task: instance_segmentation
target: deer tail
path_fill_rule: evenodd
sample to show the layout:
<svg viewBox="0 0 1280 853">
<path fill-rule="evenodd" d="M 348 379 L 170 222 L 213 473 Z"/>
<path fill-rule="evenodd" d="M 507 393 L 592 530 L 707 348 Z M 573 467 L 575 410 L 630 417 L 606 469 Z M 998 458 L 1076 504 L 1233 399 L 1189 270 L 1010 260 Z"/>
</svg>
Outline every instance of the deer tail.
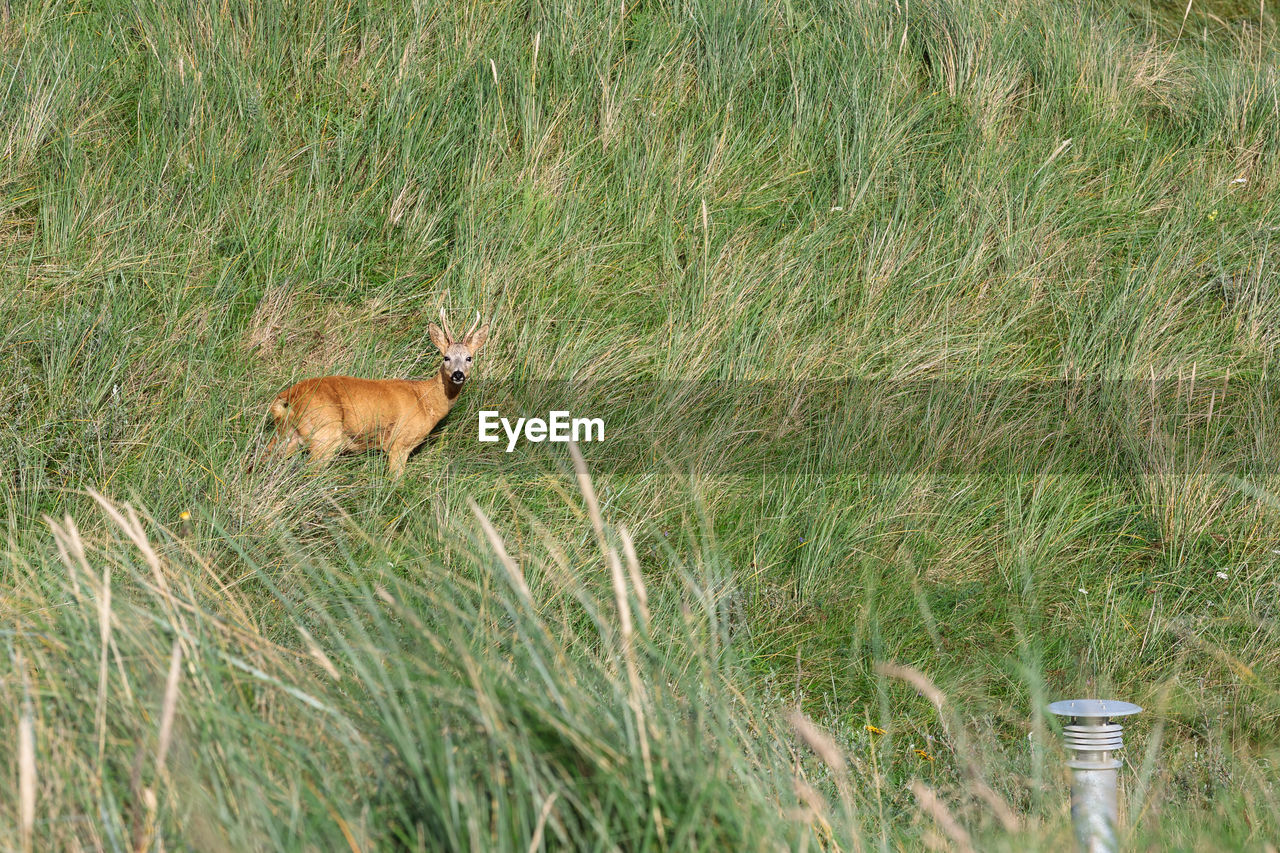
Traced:
<svg viewBox="0 0 1280 853">
<path fill-rule="evenodd" d="M 269 413 L 273 419 L 278 425 L 282 423 L 287 416 L 289 408 L 289 402 L 285 395 L 280 395 L 274 400 L 269 408 Z"/>
</svg>

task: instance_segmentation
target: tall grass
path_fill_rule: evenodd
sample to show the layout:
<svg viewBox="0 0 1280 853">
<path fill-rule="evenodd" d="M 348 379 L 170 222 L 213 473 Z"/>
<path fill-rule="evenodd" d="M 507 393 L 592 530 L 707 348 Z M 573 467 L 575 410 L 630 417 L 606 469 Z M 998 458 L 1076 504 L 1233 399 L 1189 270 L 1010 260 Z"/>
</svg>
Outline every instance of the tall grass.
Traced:
<svg viewBox="0 0 1280 853">
<path fill-rule="evenodd" d="M 0 7 L 0 498 L 6 535 L 0 566 L 0 701 L 14 734 L 0 745 L 10 796 L 0 797 L 0 837 L 11 847 L 191 848 L 1061 848 L 1070 838 L 1051 699 L 1090 694 L 1138 701 L 1124 776 L 1133 842 L 1169 849 L 1258 848 L 1280 828 L 1276 788 L 1277 408 L 1271 377 L 1280 327 L 1276 255 L 1280 106 L 1275 19 L 1268 5 L 1052 2 L 489 4 L 33 0 Z M 494 331 L 458 407 L 394 483 L 377 457 L 349 457 L 320 472 L 263 455 L 264 405 L 279 388 L 307 375 L 427 376 L 437 368 L 425 327 L 440 306 L 494 317 Z M 516 417 L 560 406 L 607 419 L 607 441 L 583 449 L 595 486 L 555 446 L 526 444 L 510 455 L 473 439 L 476 411 L 495 406 Z"/>
<path fill-rule="evenodd" d="M 796 754 L 792 735 L 745 696 L 723 609 L 732 585 L 707 565 L 671 566 L 675 578 L 651 594 L 627 531 L 602 521 L 585 468 L 580 468 L 596 532 L 584 542 L 541 541 L 514 553 L 479 506 L 474 510 L 487 542 L 461 531 L 443 537 L 470 569 L 458 573 L 417 559 L 406 565 L 373 539 L 333 561 L 306 560 L 287 539 L 264 539 L 265 550 L 293 555 L 284 571 L 264 572 L 266 555 L 241 555 L 263 588 L 256 592 L 220 576 L 202 553 L 228 535 L 185 540 L 126 505 L 94 495 L 111 526 L 106 540 L 88 544 L 73 521 L 49 522 L 61 557 L 35 566 L 10 563 L 23 627 L 7 633 L 14 679 L 5 679 L 5 697 L 36 732 L 39 758 L 28 773 L 41 786 L 34 834 L 41 847 L 153 847 L 165 837 L 207 849 L 281 846 L 527 849 L 536 838 L 552 846 L 711 849 L 794 846 L 857 837 L 881 793 L 854 782 L 841 758 L 822 767 Z M 829 804 L 819 789 L 833 771 L 841 804 Z M 54 610 L 24 606 L 30 601 L 59 600 Z"/>
</svg>

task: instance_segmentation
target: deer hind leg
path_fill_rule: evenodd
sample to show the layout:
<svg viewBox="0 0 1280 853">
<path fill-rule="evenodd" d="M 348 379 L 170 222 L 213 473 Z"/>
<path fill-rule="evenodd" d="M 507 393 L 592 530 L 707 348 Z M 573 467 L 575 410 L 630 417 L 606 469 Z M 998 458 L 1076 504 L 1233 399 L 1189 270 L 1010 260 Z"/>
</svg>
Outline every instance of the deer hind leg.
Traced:
<svg viewBox="0 0 1280 853">
<path fill-rule="evenodd" d="M 311 434 L 308 440 L 308 444 L 312 463 L 317 466 L 327 465 L 346 446 L 346 438 L 340 427 L 334 426 L 318 429 Z"/>
<path fill-rule="evenodd" d="M 263 455 L 268 457 L 274 455 L 283 443 L 282 457 L 287 458 L 297 452 L 303 441 L 300 435 L 294 427 L 288 426 L 277 420 L 275 435 L 271 437 L 264 448 Z M 255 469 L 257 461 L 251 459 L 245 471 L 251 472 Z"/>
<path fill-rule="evenodd" d="M 281 455 L 286 458 L 292 456 L 301 448 L 303 441 L 301 436 L 296 429 L 290 427 L 286 430 L 282 430 L 267 443 L 266 452 L 271 453 L 283 444 Z"/>
</svg>

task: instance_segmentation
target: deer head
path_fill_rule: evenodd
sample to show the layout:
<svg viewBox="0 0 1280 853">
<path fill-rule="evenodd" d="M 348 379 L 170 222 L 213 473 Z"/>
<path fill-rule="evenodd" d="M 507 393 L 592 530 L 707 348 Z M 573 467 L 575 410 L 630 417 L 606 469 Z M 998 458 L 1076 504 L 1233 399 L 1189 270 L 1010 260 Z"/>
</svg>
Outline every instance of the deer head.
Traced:
<svg viewBox="0 0 1280 853">
<path fill-rule="evenodd" d="M 444 309 L 441 308 L 440 317 L 441 325 L 430 324 L 428 331 L 430 339 L 444 357 L 441 373 L 443 379 L 457 386 L 461 386 L 468 378 L 474 357 L 485 343 L 489 330 L 489 324 L 480 325 L 480 315 L 477 311 L 475 322 L 460 340 L 455 339 L 449 328 Z"/>
</svg>

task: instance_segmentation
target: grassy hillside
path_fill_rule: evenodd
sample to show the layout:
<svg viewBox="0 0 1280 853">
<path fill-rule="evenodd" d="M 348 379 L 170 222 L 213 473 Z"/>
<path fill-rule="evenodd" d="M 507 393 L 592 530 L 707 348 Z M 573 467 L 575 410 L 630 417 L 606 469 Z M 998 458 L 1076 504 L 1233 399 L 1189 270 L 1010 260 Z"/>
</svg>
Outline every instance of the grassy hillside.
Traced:
<svg viewBox="0 0 1280 853">
<path fill-rule="evenodd" d="M 1280 534 L 1280 392 L 1272 380 L 1280 334 L 1280 39 L 1266 4 L 999 2 L 593 4 L 20 0 L 0 8 L 0 492 L 7 538 L 0 559 L 0 769 L 0 847 L 16 849 L 1064 849 L 1071 836 L 1054 699 L 1097 694 L 1146 706 L 1127 727 L 1126 812 L 1142 849 L 1262 849 L 1280 835 Z M 495 326 L 459 405 L 394 482 L 381 455 L 349 456 L 322 471 L 266 454 L 265 406 L 287 384 L 311 375 L 429 376 L 439 365 L 425 329 L 443 305 L 460 325 L 479 309 Z M 480 408 L 519 418 L 561 408 L 607 423 L 576 469 L 563 445 L 478 443 Z"/>
</svg>

